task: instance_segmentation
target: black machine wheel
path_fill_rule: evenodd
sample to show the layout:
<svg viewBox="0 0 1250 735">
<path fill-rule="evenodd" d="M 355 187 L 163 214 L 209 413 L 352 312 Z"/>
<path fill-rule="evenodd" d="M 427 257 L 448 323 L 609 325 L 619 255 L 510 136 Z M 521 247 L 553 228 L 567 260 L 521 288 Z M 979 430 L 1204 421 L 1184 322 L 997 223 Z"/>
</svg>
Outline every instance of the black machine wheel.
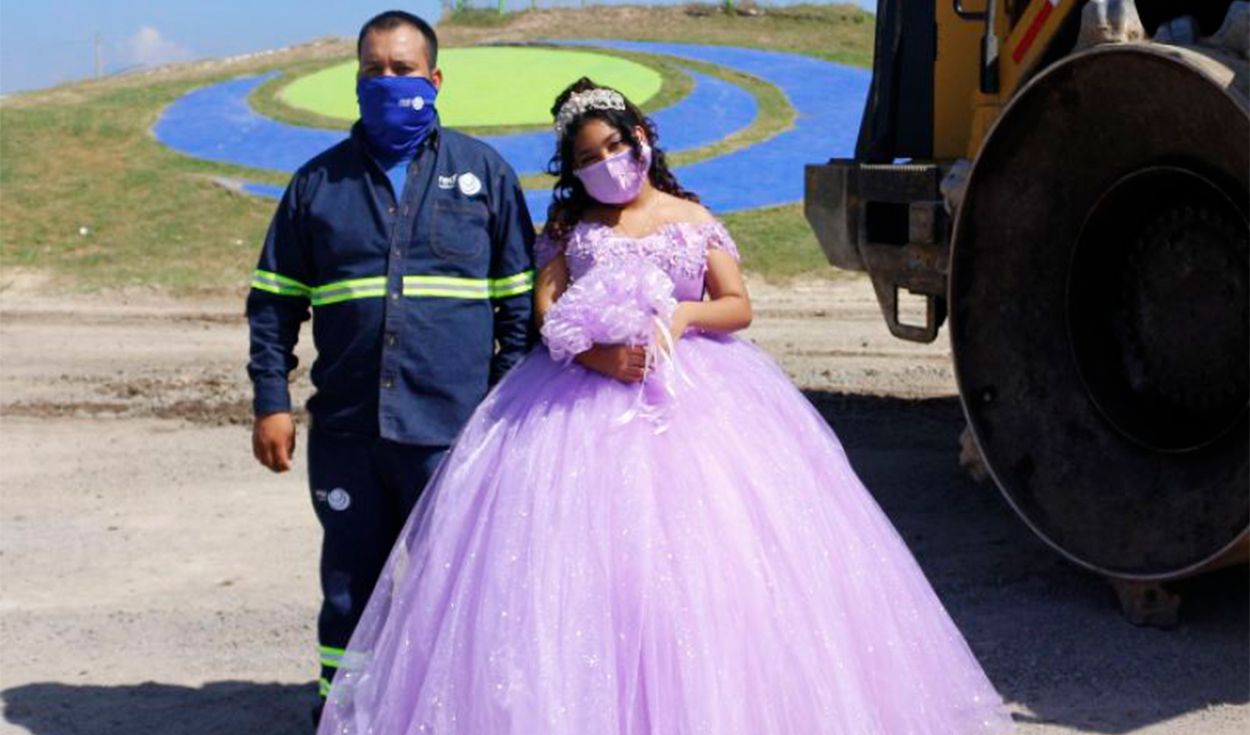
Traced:
<svg viewBox="0 0 1250 735">
<path fill-rule="evenodd" d="M 1200 568 L 1246 538 L 1250 514 L 1250 123 L 1245 97 L 1212 79 L 1202 57 L 1143 44 L 1100 48 L 1070 57 L 1043 73 L 1016 96 L 981 148 L 955 226 L 949 287 L 952 349 L 964 409 L 984 458 L 1004 495 L 1031 528 L 1058 551 L 1084 566 L 1119 578 L 1166 579 Z"/>
</svg>

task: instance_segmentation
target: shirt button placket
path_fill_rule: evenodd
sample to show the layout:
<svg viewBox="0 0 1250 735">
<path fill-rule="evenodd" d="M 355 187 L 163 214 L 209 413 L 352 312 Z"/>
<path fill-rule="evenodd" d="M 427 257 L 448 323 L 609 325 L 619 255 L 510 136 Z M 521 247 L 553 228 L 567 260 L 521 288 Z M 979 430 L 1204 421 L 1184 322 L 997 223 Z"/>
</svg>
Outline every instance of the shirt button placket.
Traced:
<svg viewBox="0 0 1250 735">
<path fill-rule="evenodd" d="M 412 220 L 415 216 L 413 202 L 417 200 L 419 194 L 416 182 L 417 164 L 412 163 L 408 172 L 409 184 L 402 195 L 388 210 L 392 218 L 391 222 L 390 255 L 386 265 L 387 274 L 388 294 L 384 317 L 385 333 L 382 351 L 382 391 L 390 396 L 383 396 L 380 402 L 380 419 L 385 435 L 386 427 L 394 423 L 401 408 L 402 396 L 395 394 L 396 380 L 402 378 L 403 359 L 398 347 L 398 337 L 403 327 L 404 311 L 407 306 L 403 300 L 403 280 L 406 268 L 404 243 L 406 233 L 412 232 Z"/>
<path fill-rule="evenodd" d="M 388 296 L 389 302 L 384 319 L 387 331 L 384 340 L 382 390 L 391 393 L 395 387 L 395 375 L 400 368 L 399 357 L 393 350 L 398 341 L 396 335 L 403 317 L 401 300 L 403 293 L 403 249 L 401 245 L 402 234 L 407 228 L 408 206 L 388 206 L 388 213 L 393 216 L 398 215 L 398 219 L 392 222 L 390 261 L 387 266 Z M 387 405 L 392 399 L 383 399 L 381 407 L 381 420 L 385 424 L 393 414 L 395 407 Z"/>
</svg>

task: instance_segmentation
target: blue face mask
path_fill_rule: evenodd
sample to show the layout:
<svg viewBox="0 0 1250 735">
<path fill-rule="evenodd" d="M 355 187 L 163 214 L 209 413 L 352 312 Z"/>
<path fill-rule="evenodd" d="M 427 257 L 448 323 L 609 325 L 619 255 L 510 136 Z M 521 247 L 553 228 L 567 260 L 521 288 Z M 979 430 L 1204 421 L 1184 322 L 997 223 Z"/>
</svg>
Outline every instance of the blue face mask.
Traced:
<svg viewBox="0 0 1250 735">
<path fill-rule="evenodd" d="M 432 127 L 436 116 L 435 105 L 437 90 L 428 79 L 421 77 L 391 77 L 376 76 L 359 78 L 357 84 L 357 95 L 361 118 L 372 151 L 376 157 L 386 163 L 411 158 Z"/>
</svg>

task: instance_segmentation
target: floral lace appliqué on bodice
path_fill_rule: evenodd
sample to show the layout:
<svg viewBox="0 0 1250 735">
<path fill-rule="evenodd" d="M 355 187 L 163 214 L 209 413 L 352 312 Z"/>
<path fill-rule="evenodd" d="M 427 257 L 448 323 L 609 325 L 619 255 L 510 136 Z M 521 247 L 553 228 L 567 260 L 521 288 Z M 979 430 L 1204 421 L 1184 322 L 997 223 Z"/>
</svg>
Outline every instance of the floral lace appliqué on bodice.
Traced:
<svg viewBox="0 0 1250 735">
<path fill-rule="evenodd" d="M 542 235 L 535 244 L 536 259 L 540 269 L 564 251 L 571 280 L 575 280 L 593 267 L 618 264 L 622 267 L 642 259 L 660 267 L 673 281 L 677 298 L 684 300 L 698 299 L 702 296 L 707 254 L 712 249 L 724 251 L 739 259 L 737 247 L 723 225 L 717 221 L 697 223 L 681 222 L 664 224 L 653 233 L 640 238 L 625 235 L 604 224 L 583 221 L 574 228 L 565 244 L 556 243 Z"/>
</svg>

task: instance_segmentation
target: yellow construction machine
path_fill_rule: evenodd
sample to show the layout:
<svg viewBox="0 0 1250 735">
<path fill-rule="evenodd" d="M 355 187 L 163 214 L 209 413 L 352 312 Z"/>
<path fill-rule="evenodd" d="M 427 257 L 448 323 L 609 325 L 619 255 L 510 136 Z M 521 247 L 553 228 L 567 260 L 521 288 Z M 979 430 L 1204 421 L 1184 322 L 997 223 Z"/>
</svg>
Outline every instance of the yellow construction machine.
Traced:
<svg viewBox="0 0 1250 735">
<path fill-rule="evenodd" d="M 1250 505 L 1250 108 L 1247 84 L 1250 2 L 1225 0 L 879 0 L 873 78 L 854 159 L 836 159 L 806 169 L 805 213 L 832 265 L 869 273 L 890 331 L 899 338 L 933 342 L 946 318 L 960 396 L 975 447 L 1004 496 L 1031 530 L 1062 555 L 1113 580 L 1131 621 L 1162 626 L 1175 621 L 1177 598 L 1163 584 L 1246 556 Z M 916 302 L 911 319 L 899 302 Z"/>
</svg>

